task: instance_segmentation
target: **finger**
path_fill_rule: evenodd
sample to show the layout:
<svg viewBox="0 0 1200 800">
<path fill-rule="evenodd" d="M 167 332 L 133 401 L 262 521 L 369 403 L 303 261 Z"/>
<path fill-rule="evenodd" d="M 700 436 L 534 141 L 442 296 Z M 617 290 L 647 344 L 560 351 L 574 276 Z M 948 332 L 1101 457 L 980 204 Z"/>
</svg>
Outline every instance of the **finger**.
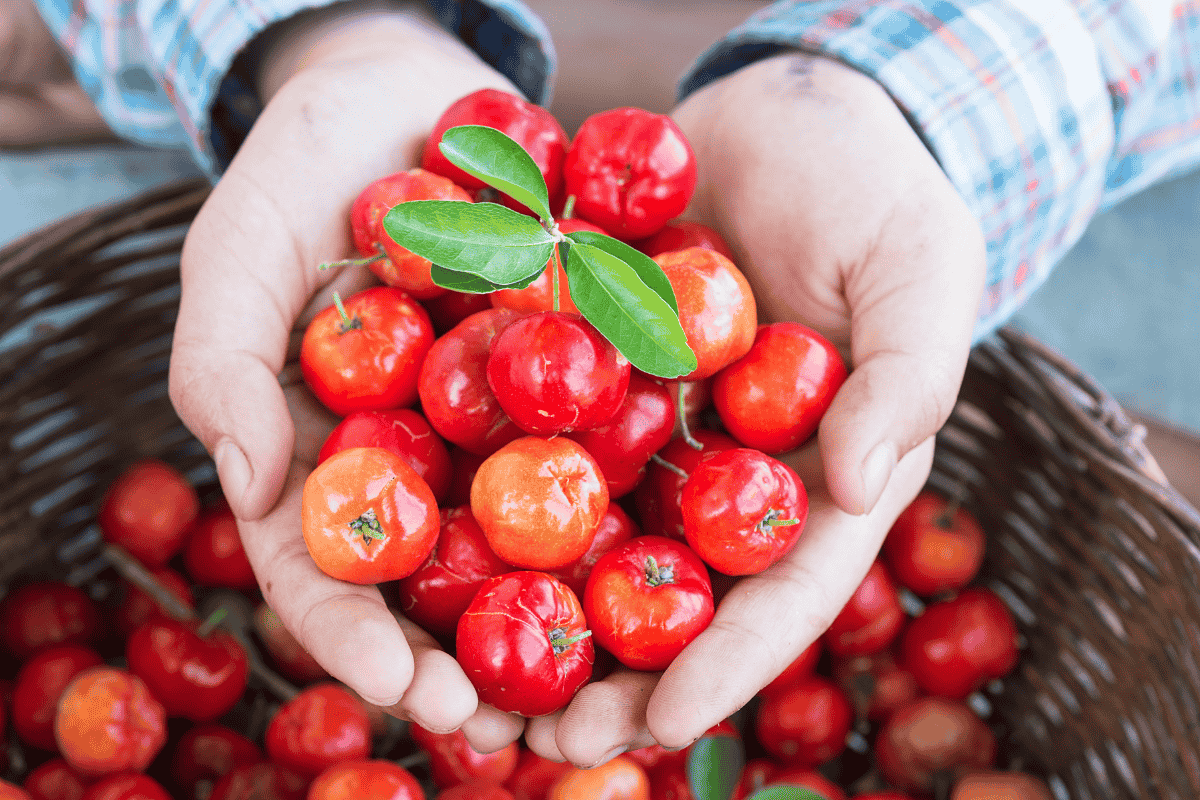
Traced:
<svg viewBox="0 0 1200 800">
<path fill-rule="evenodd" d="M 463 733 L 472 748 L 481 753 L 493 753 L 517 740 L 525 730 L 526 719 L 518 715 L 501 711 L 492 706 L 480 703 L 476 712 L 462 726 Z"/>
<path fill-rule="evenodd" d="M 837 507 L 822 486 L 814 485 L 808 521 L 797 545 L 784 559 L 758 575 L 745 577 L 722 602 L 711 624 L 669 665 L 645 709 L 648 731 L 665 747 L 683 747 L 740 708 L 826 629 L 865 576 L 893 520 L 923 485 L 932 461 L 933 440 L 928 440 L 902 459 L 876 507 L 867 515 L 850 515 Z"/>
<path fill-rule="evenodd" d="M 479 706 L 476 692 L 468 679 L 453 657 L 446 653 L 431 635 L 393 609 L 392 612 L 412 653 L 414 668 L 412 681 L 399 703 L 386 710 L 394 716 L 411 721 L 432 732 L 447 733 L 460 728 L 476 713 Z"/>
<path fill-rule="evenodd" d="M 88 95 L 75 83 L 57 83 L 10 89 L 0 89 L 0 147 L 19 147 L 110 139 L 114 136 Z"/>
<path fill-rule="evenodd" d="M 621 669 L 599 681 L 584 685 L 554 722 L 554 747 L 562 757 L 581 768 L 590 768 L 606 762 L 621 753 L 654 743 L 646 724 L 646 707 L 661 673 L 639 672 Z"/>
</svg>

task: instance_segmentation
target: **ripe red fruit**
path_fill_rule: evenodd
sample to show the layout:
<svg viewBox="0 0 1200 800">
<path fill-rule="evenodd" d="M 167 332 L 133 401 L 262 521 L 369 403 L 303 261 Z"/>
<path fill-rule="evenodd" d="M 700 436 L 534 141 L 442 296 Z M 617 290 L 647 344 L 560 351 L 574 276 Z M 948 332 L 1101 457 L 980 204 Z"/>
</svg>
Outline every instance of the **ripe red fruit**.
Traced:
<svg viewBox="0 0 1200 800">
<path fill-rule="evenodd" d="M 697 555 L 680 543 L 664 537 L 643 536 L 631 540 L 606 553 L 592 569 L 584 594 L 584 609 L 597 643 L 611 653 L 623 664 L 633 669 L 651 671 L 665 669 L 680 652 L 707 627 L 714 615 L 712 590 L 707 571 Z"/>
<path fill-rule="evenodd" d="M 577 215 L 601 226 L 615 237 L 626 240 L 642 239 L 655 233 L 687 207 L 697 182 L 697 168 L 694 154 L 684 134 L 669 117 L 641 109 L 624 107 L 593 114 L 582 123 L 570 145 L 563 168 L 567 195 L 575 195 Z"/>
<path fill-rule="evenodd" d="M 619 755 L 602 765 L 586 769 L 572 767 L 552 786 L 547 800 L 649 800 L 649 781 L 645 771 L 636 763 L 624 755 Z"/>
<path fill-rule="evenodd" d="M 891 650 L 884 650 L 873 654 L 835 659 L 832 667 L 833 677 L 849 696 L 858 716 L 875 721 L 885 721 L 894 711 L 917 697 L 921 693 L 911 672 L 897 663 Z"/>
<path fill-rule="evenodd" d="M 438 508 L 432 492 L 422 478 L 397 455 L 381 448 L 352 448 L 335 454 L 315 468 L 305 482 L 302 505 L 302 531 L 308 550 L 319 568 L 332 577 L 358 584 L 374 584 L 406 577 L 417 569 L 434 546 L 439 529 Z"/>
<path fill-rule="evenodd" d="M 249 665 L 246 653 L 236 638 L 224 631 L 216 630 L 202 637 L 197 633 L 197 623 L 160 618 L 150 620 L 132 633 L 126 645 L 126 657 L 129 671 L 141 678 L 171 716 L 186 718 L 194 722 L 210 722 L 225 714 L 243 694 L 248 681 Z"/>
<path fill-rule="evenodd" d="M 688 478 L 701 461 L 726 450 L 737 448 L 739 443 L 724 434 L 702 429 L 693 429 L 692 436 L 703 446 L 701 450 L 695 449 L 682 438 L 672 439 L 657 455 L 663 460 L 682 471 L 684 475 L 653 462 L 648 465 L 646 478 L 639 484 L 634 494 L 644 533 L 651 535 L 660 535 L 685 542 L 684 524 L 681 508 L 682 492 Z"/>
<path fill-rule="evenodd" d="M 503 786 L 487 781 L 472 781 L 467 783 L 459 784 L 441 791 L 436 795 L 436 800 L 513 800 L 513 795 Z"/>
<path fill-rule="evenodd" d="M 266 759 L 259 747 L 252 741 L 243 735 L 217 723 L 204 723 L 190 728 L 182 735 L 174 749 L 171 765 L 172 778 L 191 795 L 196 784 L 205 780 L 214 782 L 237 767 L 261 762 Z"/>
<path fill-rule="evenodd" d="M 201 514 L 194 525 L 185 545 L 183 553 L 184 565 L 191 578 L 200 586 L 225 587 L 249 593 L 257 589 L 257 582 L 241 541 L 235 516 L 226 503 Z"/>
<path fill-rule="evenodd" d="M 327 437 L 318 455 L 318 465 L 337 452 L 356 447 L 379 447 L 393 452 L 415 470 L 428 485 L 439 505 L 444 501 L 450 485 L 452 467 L 449 453 L 445 443 L 421 413 L 412 409 L 403 408 L 390 410 L 354 412 L 346 416 Z"/>
<path fill-rule="evenodd" d="M 551 787 L 560 777 L 573 768 L 569 762 L 555 762 L 545 758 L 526 748 L 522 748 L 519 753 L 517 763 L 511 776 L 504 782 L 504 786 L 513 796 L 514 800 L 546 800 Z"/>
<path fill-rule="evenodd" d="M 964 775 L 955 783 L 951 800 L 1051 800 L 1051 795 L 1045 783 L 1033 775 L 1010 771 L 983 771 Z"/>
<path fill-rule="evenodd" d="M 842 752 L 853 720 L 853 711 L 849 701 L 841 688 L 824 677 L 813 676 L 787 690 L 764 698 L 755 715 L 755 729 L 758 740 L 770 754 L 791 765 L 801 767 L 814 767 L 822 764 Z"/>
<path fill-rule="evenodd" d="M 754 343 L 757 327 L 757 309 L 754 296 L 745 277 L 730 260 L 712 250 L 693 248 L 665 253 L 654 258 L 670 282 L 678 304 L 680 322 L 690 347 L 697 357 L 698 367 L 680 380 L 693 381 L 709 377 L 745 355 Z"/>
<path fill-rule="evenodd" d="M 551 256 L 544 271 L 528 286 L 522 289 L 503 289 L 492 292 L 488 295 L 492 306 L 508 308 L 524 313 L 554 310 L 553 281 L 554 270 L 557 270 L 559 294 L 558 312 L 579 313 L 571 298 L 566 273 L 562 267 L 556 266 L 554 257 Z M 606 234 L 603 229 L 586 221 L 572 218 L 557 221 L 559 229 L 563 234 L 584 231 Z"/>
<path fill-rule="evenodd" d="M 484 294 L 468 293 L 449 290 L 435 298 L 423 300 L 422 304 L 428 312 L 436 334 L 440 337 L 474 313 L 491 309 L 493 305 L 491 298 L 492 293 Z"/>
<path fill-rule="evenodd" d="M 991 590 L 974 587 L 951 599 L 932 604 L 919 616 L 911 621 L 900 639 L 901 662 L 909 669 L 924 693 L 960 700 L 990 680 L 1002 677 L 1014 667 L 1018 658 L 1017 632 L 1012 616 L 1003 602 Z"/>
<path fill-rule="evenodd" d="M 950 501 L 930 491 L 922 491 L 898 516 L 884 541 L 882 553 L 897 580 L 916 594 L 926 597 L 962 588 L 972 581 L 982 564 L 985 548 L 985 535 L 977 520 L 966 509 L 953 507 Z"/>
<path fill-rule="evenodd" d="M 473 781 L 501 784 L 511 776 L 516 767 L 518 756 L 518 745 L 513 742 L 498 750 L 487 754 L 480 753 L 472 747 L 461 730 L 445 734 L 433 733 L 414 723 L 410 727 L 410 735 L 414 742 L 430 756 L 429 764 L 433 779 L 439 787 L 445 788 Z"/>
<path fill-rule="evenodd" d="M 22 788 L 6 781 L 0 780 L 0 800 L 31 800 L 30 795 Z"/>
<path fill-rule="evenodd" d="M 845 363 L 832 343 L 818 332 L 794 322 L 779 322 L 758 326 L 754 341 L 748 352 L 716 374 L 712 384 L 713 403 L 726 429 L 743 445 L 770 453 L 780 453 L 799 447 L 813 434 L 847 376 Z"/>
<path fill-rule="evenodd" d="M 166 616 L 166 613 L 151 596 L 133 583 L 124 583 L 125 595 L 116 613 L 117 627 L 121 634 L 126 637 L 152 617 Z M 176 571 L 167 567 L 150 570 L 154 576 L 163 586 L 186 606 L 194 609 L 195 601 L 189 582 Z"/>
<path fill-rule="evenodd" d="M 818 772 L 808 769 L 783 769 L 773 775 L 766 786 L 790 786 L 804 788 L 817 793 L 825 800 L 846 800 L 847 796 L 841 788 Z"/>
<path fill-rule="evenodd" d="M 425 800 L 425 794 L 419 782 L 411 772 L 391 761 L 370 759 L 345 762 L 329 767 L 318 776 L 309 787 L 307 800 Z"/>
<path fill-rule="evenodd" d="M 23 788 L 33 800 L 81 800 L 87 788 L 87 782 L 60 757 L 48 760 L 30 772 L 24 779 Z M 8 797 L 1 790 L 0 798 Z"/>
<path fill-rule="evenodd" d="M 445 293 L 445 289 L 435 284 L 430 275 L 431 262 L 398 245 L 383 228 L 383 219 L 391 208 L 400 203 L 417 200 L 472 201 L 469 193 L 451 180 L 422 169 L 412 169 L 381 178 L 368 185 L 356 198 L 350 209 L 350 225 L 356 248 L 361 255 L 370 258 L 383 252 L 387 257 L 372 262 L 367 266 L 384 284 L 404 290 L 419 299 L 435 298 Z"/>
<path fill-rule="evenodd" d="M 41 648 L 58 643 L 90 644 L 98 639 L 103 628 L 96 603 L 79 589 L 61 582 L 46 581 L 27 584 L 13 591 L 0 602 L 0 635 L 6 648 L 19 659 L 24 660 Z"/>
<path fill-rule="evenodd" d="M 150 459 L 130 465 L 108 489 L 98 514 L 98 522 L 106 540 L 121 546 L 146 566 L 151 568 L 164 566 L 182 547 L 189 529 L 200 509 L 196 491 L 179 471 L 162 461 Z"/>
<path fill-rule="evenodd" d="M 816 639 L 808 646 L 774 679 L 759 692 L 764 696 L 777 694 L 804 680 L 815 672 L 822 653 L 822 646 L 821 639 Z"/>
<path fill-rule="evenodd" d="M 141 679 L 125 670 L 99 665 L 80 672 L 63 692 L 55 719 L 55 734 L 59 751 L 72 767 L 84 775 L 97 776 L 129 770 L 143 771 L 164 746 L 167 737 L 165 710 Z"/>
<path fill-rule="evenodd" d="M 414 572 L 400 581 L 398 588 L 401 609 L 404 615 L 431 633 L 442 636 L 453 636 L 460 618 L 485 580 L 512 570 L 489 546 L 483 531 L 475 520 L 468 505 L 440 510 L 441 526 L 437 541 L 427 560 Z"/>
<path fill-rule="evenodd" d="M 504 411 L 522 430 L 535 435 L 551 435 L 573 430 L 586 430 L 606 423 L 615 415 L 626 394 L 630 373 L 629 361 L 586 320 L 576 314 L 548 311 L 527 315 L 508 324 L 493 340 L 486 371 L 488 383 Z"/>
<path fill-rule="evenodd" d="M 653 257 L 662 253 L 686 249 L 690 247 L 701 247 L 715 251 L 733 261 L 732 251 L 721 235 L 711 228 L 700 223 L 677 219 L 669 222 L 654 235 L 634 243 L 639 250 L 648 256 Z"/>
<path fill-rule="evenodd" d="M 779 766 L 774 760 L 765 758 L 753 758 L 746 763 L 740 780 L 730 800 L 744 800 L 769 783 L 770 777 L 779 771 Z"/>
<path fill-rule="evenodd" d="M 82 800 L 171 800 L 170 794 L 158 782 L 146 775 L 135 771 L 128 771 L 103 778 L 92 784 L 85 791 Z"/>
<path fill-rule="evenodd" d="M 568 137 L 555 117 L 548 111 L 509 92 L 488 88 L 473 92 L 457 100 L 444 111 L 435 124 L 422 152 L 421 165 L 424 169 L 449 178 L 467 189 L 483 189 L 486 185 L 478 178 L 456 167 L 442 154 L 438 146 L 447 129 L 460 125 L 482 125 L 501 131 L 521 145 L 536 163 L 545 181 L 549 197 L 553 200 L 561 193 L 563 164 L 568 146 Z M 525 208 L 506 196 L 501 196 L 505 205 L 522 212 Z"/>
<path fill-rule="evenodd" d="M 329 677 L 324 668 L 304 649 L 290 632 L 284 627 L 277 614 L 265 603 L 261 603 L 255 611 L 254 620 L 255 630 L 274 664 L 281 672 L 292 680 L 301 683 L 307 683 Z"/>
<path fill-rule="evenodd" d="M 684 487 L 681 498 L 681 510 L 687 542 L 708 565 L 727 575 L 745 575 L 759 573 L 788 553 L 801 535 L 808 516 L 808 496 L 801 479 L 789 466 L 759 451 L 747 448 L 738 448 L 716 454 L 696 465 Z"/>
<path fill-rule="evenodd" d="M 474 454 L 487 455 L 524 434 L 502 409 L 487 380 L 486 373 L 492 340 L 500 330 L 521 315 L 509 309 L 491 309 L 472 315 L 437 340 L 430 349 L 421 368 L 418 386 L 422 410 L 433 428 L 447 440 Z"/>
<path fill-rule="evenodd" d="M 402 290 L 390 287 L 374 287 L 353 295 L 344 302 L 344 312 L 335 305 L 318 313 L 306 328 L 301 345 L 300 361 L 304 379 L 318 400 L 334 413 L 343 416 L 355 411 L 381 410 L 413 405 L 418 397 L 418 376 L 425 358 L 434 341 L 432 324 L 424 308 Z"/>
<path fill-rule="evenodd" d="M 915 700 L 897 710 L 884 724 L 875 741 L 876 763 L 881 773 L 889 783 L 905 791 L 927 793 L 931 791 L 936 773 L 943 772 L 952 776 L 971 770 L 990 767 L 994 763 L 997 752 L 997 742 L 990 729 L 964 703 L 944 698 L 928 697 Z"/>
<path fill-rule="evenodd" d="M 591 544 L 583 556 L 568 564 L 548 572 L 571 588 L 579 598 L 583 598 L 587 580 L 594 566 L 601 557 L 622 543 L 641 535 L 636 524 L 620 506 L 610 500 L 607 510 L 601 520 Z"/>
<path fill-rule="evenodd" d="M 459 622 L 456 640 L 458 661 L 476 689 L 480 700 L 501 710 L 529 717 L 545 715 L 565 706 L 591 675 L 595 653 L 581 605 L 569 588 L 545 573 L 521 571 L 498 576 L 485 582 Z"/>
<path fill-rule="evenodd" d="M 46 647 L 31 657 L 21 668 L 17 675 L 12 698 L 12 724 L 19 737 L 27 744 L 48 751 L 57 750 L 54 727 L 59 699 L 65 689 L 75 677 L 86 669 L 103 664 L 103 660 L 97 652 L 83 645 L 65 643 Z"/>
<path fill-rule="evenodd" d="M 849 600 L 824 634 L 824 639 L 831 654 L 840 657 L 871 654 L 886 649 L 899 634 L 906 620 L 895 585 L 883 563 L 876 559 Z"/>
<path fill-rule="evenodd" d="M 607 488 L 596 462 L 581 446 L 564 437 L 544 438 L 529 436 L 510 443 L 488 457 L 477 472 L 471 488 L 471 509 L 491 548 L 505 562 L 516 567 L 541 570 L 561 567 L 583 556 L 591 544 L 609 503 Z"/>
<path fill-rule="evenodd" d="M 359 699 L 346 690 L 334 684 L 325 683 L 309 687 L 287 702 L 269 722 L 265 737 L 267 754 L 272 761 L 286 769 L 306 777 L 314 777 L 327 768 L 341 762 L 367 758 L 370 752 L 371 740 L 370 722 Z"/>
<path fill-rule="evenodd" d="M 305 800 L 310 780 L 277 764 L 266 762 L 234 768 L 216 783 L 208 800 Z"/>
</svg>

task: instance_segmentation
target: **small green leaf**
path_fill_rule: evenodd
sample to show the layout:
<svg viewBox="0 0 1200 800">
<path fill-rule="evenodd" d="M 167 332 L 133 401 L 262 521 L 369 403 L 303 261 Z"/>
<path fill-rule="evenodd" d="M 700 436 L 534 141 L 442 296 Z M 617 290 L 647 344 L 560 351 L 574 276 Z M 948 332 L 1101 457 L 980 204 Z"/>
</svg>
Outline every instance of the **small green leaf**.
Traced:
<svg viewBox="0 0 1200 800">
<path fill-rule="evenodd" d="M 678 305 L 673 289 L 666 275 L 654 260 L 631 246 L 609 236 L 591 231 L 581 230 L 565 235 L 570 239 L 580 243 L 597 247 L 627 263 L 638 275 L 645 284 L 657 294 L 678 314 Z"/>
<path fill-rule="evenodd" d="M 524 205 L 548 222 L 552 218 L 545 179 L 535 161 L 523 147 L 501 131 L 483 125 L 466 125 L 449 128 L 443 135 L 439 149 L 453 164 Z"/>
<path fill-rule="evenodd" d="M 572 300 L 583 316 L 590 322 L 638 369 L 656 376 L 675 379 L 696 369 L 697 361 L 688 344 L 676 312 L 656 293 L 646 286 L 632 267 L 618 257 L 592 245 L 577 242 L 570 249 L 565 267 Z"/>
<path fill-rule="evenodd" d="M 689 748 L 685 771 L 694 800 L 729 800 L 738 784 L 745 764 L 744 746 L 739 738 L 728 736 L 703 736 Z"/>
<path fill-rule="evenodd" d="M 554 238 L 534 219 L 497 204 L 454 201 L 419 200 L 400 203 L 393 207 L 384 218 L 384 227 L 390 237 L 401 246 L 449 270 L 472 274 L 492 283 L 505 286 L 521 281 L 545 266 L 553 251 Z"/>
<path fill-rule="evenodd" d="M 459 292 L 477 294 L 483 294 L 503 289 L 523 289 L 535 281 L 545 269 L 545 265 L 531 276 L 512 284 L 496 284 L 472 274 L 447 269 L 438 265 L 431 265 L 431 278 L 436 285 Z"/>
<path fill-rule="evenodd" d="M 751 795 L 747 800 L 830 800 L 823 795 L 806 788 L 797 786 L 774 786 L 763 788 Z"/>
</svg>

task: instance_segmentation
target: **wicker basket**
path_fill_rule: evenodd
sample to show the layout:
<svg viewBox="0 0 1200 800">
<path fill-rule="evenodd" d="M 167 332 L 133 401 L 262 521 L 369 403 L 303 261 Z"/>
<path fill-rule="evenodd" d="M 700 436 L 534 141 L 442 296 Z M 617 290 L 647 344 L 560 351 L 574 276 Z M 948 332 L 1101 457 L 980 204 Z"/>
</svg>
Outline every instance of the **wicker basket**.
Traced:
<svg viewBox="0 0 1200 800">
<path fill-rule="evenodd" d="M 1004 597 L 1016 614 L 1026 645 L 1018 672 L 988 695 L 1008 759 L 1045 776 L 1062 798 L 1198 798 L 1200 788 L 1200 515 L 1165 483 L 1140 441 L 1139 430 L 1110 396 L 1066 361 L 1016 331 L 1007 330 L 973 351 L 959 402 L 939 441 L 931 486 L 962 497 L 991 535 L 983 580 Z M 0 585 L 34 576 L 62 576 L 93 562 L 101 544 L 93 522 L 101 490 L 132 460 L 154 454 L 177 466 L 204 491 L 216 490 L 211 461 L 175 416 L 166 393 L 168 358 L 178 299 L 178 260 L 185 229 L 209 191 L 206 183 L 186 182 L 71 218 L 22 239 L 0 253 Z"/>
</svg>

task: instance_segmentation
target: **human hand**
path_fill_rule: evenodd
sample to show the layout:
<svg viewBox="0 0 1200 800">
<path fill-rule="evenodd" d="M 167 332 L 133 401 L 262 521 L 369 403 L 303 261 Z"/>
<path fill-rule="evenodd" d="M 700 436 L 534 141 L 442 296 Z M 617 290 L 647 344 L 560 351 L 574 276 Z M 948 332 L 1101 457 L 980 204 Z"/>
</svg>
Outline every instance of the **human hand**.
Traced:
<svg viewBox="0 0 1200 800">
<path fill-rule="evenodd" d="M 320 573 L 308 553 L 300 529 L 302 488 L 324 439 L 336 422 L 304 388 L 296 363 L 302 330 L 319 310 L 330 305 L 334 289 L 347 296 L 375 282 L 363 266 L 321 273 L 316 265 L 355 254 L 347 220 L 351 201 L 373 180 L 416 165 L 422 143 L 443 110 L 462 95 L 488 86 L 516 92 L 512 85 L 415 8 L 347 3 L 294 24 L 267 50 L 260 80 L 267 106 L 189 230 L 183 251 L 182 296 L 171 361 L 169 393 L 182 419 L 214 456 L 223 490 L 238 519 L 244 546 L 267 602 L 306 650 L 330 673 L 372 703 L 437 732 L 462 727 L 478 749 L 491 749 L 520 734 L 523 721 L 479 705 L 473 688 L 457 663 L 417 626 L 394 618 L 376 587 L 346 584 Z"/>
<path fill-rule="evenodd" d="M 872 79 L 828 59 L 788 53 L 755 63 L 694 93 L 672 114 L 696 151 L 701 178 L 688 215 L 724 234 L 755 292 L 761 321 L 795 320 L 821 331 L 849 355 L 853 369 L 821 423 L 816 441 L 782 458 L 796 468 L 810 493 L 810 516 L 796 548 L 768 570 L 738 581 L 720 604 L 712 624 L 662 673 L 621 672 L 583 688 L 564 712 L 529 722 L 525 738 L 536 752 L 585 765 L 655 741 L 670 747 L 684 746 L 743 705 L 826 629 L 864 577 L 893 521 L 921 488 L 932 464 L 933 436 L 951 411 L 964 371 L 984 276 L 984 246 L 978 223 L 889 96 Z"/>
<path fill-rule="evenodd" d="M 88 140 L 111 138 L 112 134 L 89 97 L 75 80 L 60 47 L 43 20 L 32 0 L 0 0 L 0 147 L 25 147 Z"/>
</svg>

